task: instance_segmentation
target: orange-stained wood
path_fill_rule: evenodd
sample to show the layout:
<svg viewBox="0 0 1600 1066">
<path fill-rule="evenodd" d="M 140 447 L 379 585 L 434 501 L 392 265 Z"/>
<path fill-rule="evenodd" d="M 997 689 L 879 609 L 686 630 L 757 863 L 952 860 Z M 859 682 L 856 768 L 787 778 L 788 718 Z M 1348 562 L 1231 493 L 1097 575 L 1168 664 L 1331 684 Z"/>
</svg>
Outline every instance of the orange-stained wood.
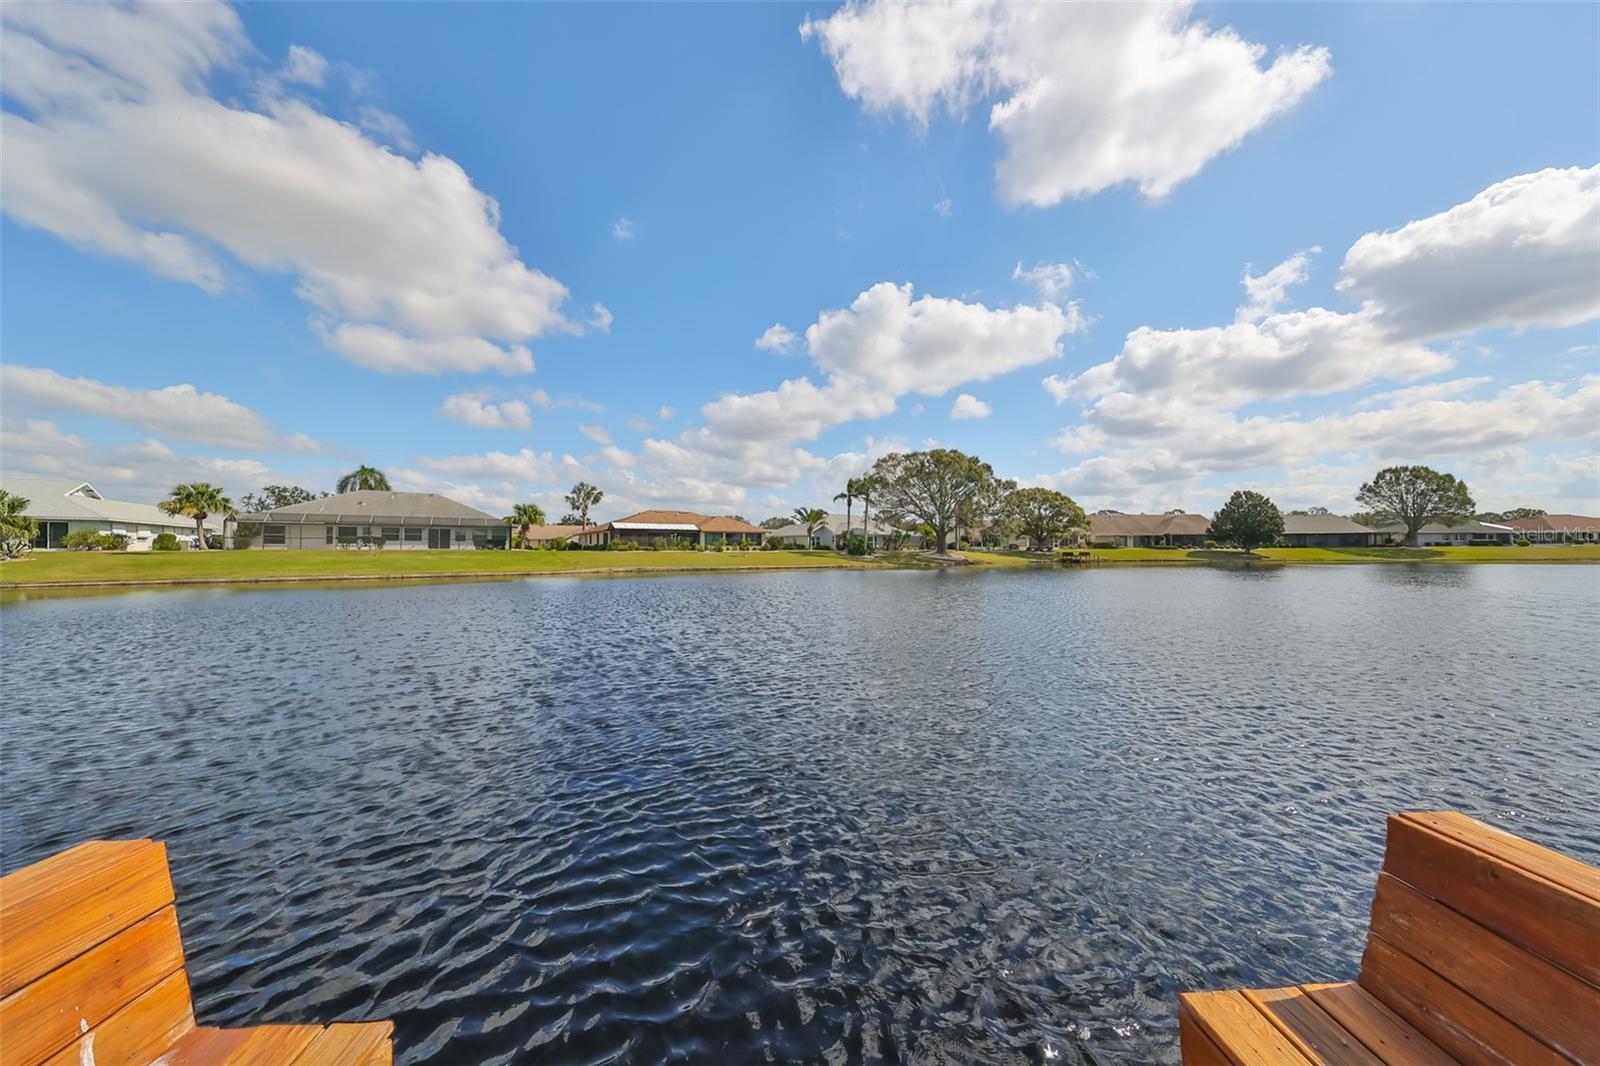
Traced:
<svg viewBox="0 0 1600 1066">
<path fill-rule="evenodd" d="M 230 1055 L 219 1062 L 216 1066 L 282 1066 L 299 1061 L 303 1053 L 323 1029 L 316 1025 L 265 1025 L 245 1030 L 248 1036 L 244 1043 Z"/>
<path fill-rule="evenodd" d="M 392 1066 L 392 1022 L 335 1024 L 329 1026 L 315 1038 L 298 1059 L 293 1060 L 293 1066 Z"/>
<path fill-rule="evenodd" d="M 1354 982 L 1311 984 L 1301 986 L 1307 995 L 1352 1036 L 1390 1066 L 1455 1066 L 1456 1061 Z"/>
<path fill-rule="evenodd" d="M 1505 855 L 1493 855 L 1444 835 L 1409 815 L 1390 818 L 1384 871 L 1504 938 L 1576 974 L 1592 984 L 1600 984 L 1600 903 L 1510 861 Z"/>
<path fill-rule="evenodd" d="M 183 967 L 184 959 L 175 909 L 169 905 L 0 1001 L 0 1064 L 36 1063 L 76 1041 L 85 1025 L 91 1029 Z"/>
<path fill-rule="evenodd" d="M 0 997 L 9 995 L 175 901 L 163 844 L 143 839 L 139 841 L 90 841 L 0 879 L 0 933 L 4 944 L 0 954 Z"/>
<path fill-rule="evenodd" d="M 1577 1062 L 1600 1062 L 1600 989 L 1524 950 L 1386 873 L 1380 873 L 1369 934 L 1401 951 L 1552 1048 Z"/>
<path fill-rule="evenodd" d="M 1219 1049 L 1196 1019 L 1186 1003 L 1180 1002 L 1179 1018 L 1180 1024 L 1180 1050 L 1184 1066 L 1232 1066 L 1231 1060 Z"/>
<path fill-rule="evenodd" d="M 1222 1053 L 1239 1066 L 1294 1066 L 1310 1062 L 1277 1027 L 1237 990 L 1185 993 L 1180 995 L 1180 1004 L 1189 1011 L 1194 1020 Z"/>
<path fill-rule="evenodd" d="M 1298 987 L 1272 989 L 1245 990 L 1242 995 L 1274 1024 L 1307 1059 L 1322 1066 L 1384 1066 L 1383 1061 L 1321 1009 Z"/>
<path fill-rule="evenodd" d="M 1458 1062 L 1499 1066 L 1557 1066 L 1569 1061 L 1513 1023 L 1385 941 L 1375 936 L 1369 937 L 1360 975 L 1360 985 Z"/>
<path fill-rule="evenodd" d="M 219 1063 L 228 1061 L 229 1057 L 239 1050 L 250 1037 L 253 1029 L 225 1029 L 213 1027 L 199 1027 L 186 1034 L 161 1055 L 151 1066 L 215 1066 Z"/>
<path fill-rule="evenodd" d="M 1458 812 L 1442 811 L 1438 812 L 1408 812 L 1401 817 L 1491 855 L 1504 859 L 1589 898 L 1600 901 L 1600 869 L 1478 821 Z"/>
<path fill-rule="evenodd" d="M 46 1061 L 47 1066 L 77 1066 L 86 1061 L 98 1066 L 145 1066 L 194 1028 L 194 1024 L 187 975 L 180 969 Z M 84 1058 L 83 1049 L 87 1041 L 92 1057 Z"/>
</svg>

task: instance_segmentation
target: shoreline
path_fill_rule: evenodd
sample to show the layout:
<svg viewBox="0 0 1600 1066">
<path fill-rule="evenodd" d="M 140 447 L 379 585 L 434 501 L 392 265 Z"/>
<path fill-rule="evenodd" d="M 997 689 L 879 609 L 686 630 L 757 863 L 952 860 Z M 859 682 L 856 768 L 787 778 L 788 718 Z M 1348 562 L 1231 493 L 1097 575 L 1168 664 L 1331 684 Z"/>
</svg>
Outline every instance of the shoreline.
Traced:
<svg viewBox="0 0 1600 1066">
<path fill-rule="evenodd" d="M 1315 549 L 1276 549 L 1284 553 L 1249 557 L 1230 552 L 1141 549 L 1102 549 L 1087 563 L 1061 565 L 1054 557 L 1021 553 L 971 551 L 959 565 L 909 553 L 887 557 L 852 559 L 786 553 L 783 560 L 720 563 L 699 557 L 648 564 L 621 563 L 607 566 L 527 567 L 488 569 L 369 570 L 320 573 L 179 573 L 157 576 L 69 575 L 78 565 L 110 571 L 129 557 L 86 553 L 9 561 L 0 566 L 0 594 L 40 590 L 337 584 L 416 581 L 435 582 L 501 580 L 567 576 L 590 577 L 721 572 L 748 573 L 810 570 L 954 570 L 1017 569 L 1072 570 L 1104 566 L 1165 568 L 1205 566 L 1235 568 L 1393 564 L 1428 565 L 1600 565 L 1600 546 L 1571 546 L 1553 550 L 1505 548 L 1488 551 L 1465 549 L 1429 549 L 1414 556 L 1347 554 Z M 12 567 L 28 567 L 36 559 L 51 559 L 50 573 L 41 580 L 6 580 Z M 191 558 L 183 555 L 161 558 L 161 563 L 179 568 Z M 269 558 L 276 562 L 286 557 L 276 553 Z M 231 553 L 223 558 L 239 563 Z"/>
</svg>

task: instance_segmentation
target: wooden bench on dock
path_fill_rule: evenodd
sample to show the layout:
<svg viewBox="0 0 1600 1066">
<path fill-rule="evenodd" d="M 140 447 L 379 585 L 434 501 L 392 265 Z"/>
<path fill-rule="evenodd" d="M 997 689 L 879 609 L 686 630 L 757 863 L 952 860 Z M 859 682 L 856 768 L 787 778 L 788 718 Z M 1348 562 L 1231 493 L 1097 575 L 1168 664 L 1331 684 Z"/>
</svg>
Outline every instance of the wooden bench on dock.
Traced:
<svg viewBox="0 0 1600 1066">
<path fill-rule="evenodd" d="M 1510 1064 L 1600 1063 L 1600 870 L 1452 811 L 1392 815 L 1358 981 L 1282 988 L 1183 993 L 1179 998 L 1182 1059 L 1190 1066 L 1217 1064 L 1443 1064 L 1452 1062 Z"/>
<path fill-rule="evenodd" d="M 165 846 L 152 840 L 90 841 L 0 878 L 0 1066 L 200 1066 L 258 1064 L 265 1066 L 387 1066 L 392 1060 L 392 1022 L 315 1025 L 269 1025 L 230 1030 L 196 1025 Z"/>
</svg>

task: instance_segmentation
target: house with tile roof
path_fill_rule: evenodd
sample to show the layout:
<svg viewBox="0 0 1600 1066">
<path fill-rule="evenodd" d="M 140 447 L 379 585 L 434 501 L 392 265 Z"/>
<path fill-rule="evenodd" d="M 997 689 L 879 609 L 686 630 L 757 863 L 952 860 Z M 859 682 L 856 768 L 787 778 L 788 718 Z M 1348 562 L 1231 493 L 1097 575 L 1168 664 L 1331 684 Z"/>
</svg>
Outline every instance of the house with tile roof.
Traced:
<svg viewBox="0 0 1600 1066">
<path fill-rule="evenodd" d="M 1093 545 L 1109 547 L 1202 547 L 1209 533 L 1210 519 L 1204 515 L 1181 513 L 1157 514 L 1130 514 L 1102 512 L 1090 516 L 1090 538 Z"/>
<path fill-rule="evenodd" d="M 1504 524 L 1516 531 L 1519 536 L 1533 543 L 1600 543 L 1600 517 L 1565 514 L 1548 514 L 1528 518 L 1506 519 Z"/>
<path fill-rule="evenodd" d="M 738 518 L 727 516 L 710 516 L 688 511 L 646 510 L 582 530 L 568 539 L 584 547 L 604 547 L 618 541 L 647 546 L 663 541 L 677 546 L 739 546 L 758 547 L 765 542 L 767 531 Z"/>
</svg>

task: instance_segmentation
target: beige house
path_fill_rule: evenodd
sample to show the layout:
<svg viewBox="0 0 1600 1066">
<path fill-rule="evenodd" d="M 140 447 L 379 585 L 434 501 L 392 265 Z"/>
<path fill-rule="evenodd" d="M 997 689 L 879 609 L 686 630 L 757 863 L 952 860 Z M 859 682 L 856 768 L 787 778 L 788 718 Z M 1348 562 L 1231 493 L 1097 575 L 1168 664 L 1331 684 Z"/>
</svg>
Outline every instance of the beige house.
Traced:
<svg viewBox="0 0 1600 1066">
<path fill-rule="evenodd" d="M 1112 547 L 1202 547 L 1209 534 L 1210 520 L 1208 516 L 1182 513 L 1166 514 L 1141 514 L 1099 513 L 1090 516 L 1090 538 L 1093 545 Z"/>
<path fill-rule="evenodd" d="M 740 519 L 728 516 L 709 516 L 687 511 L 647 510 L 582 530 L 569 539 L 584 547 L 604 547 L 616 541 L 623 541 L 645 546 L 661 541 L 683 546 L 736 546 L 759 547 L 765 542 L 767 531 Z"/>
</svg>

